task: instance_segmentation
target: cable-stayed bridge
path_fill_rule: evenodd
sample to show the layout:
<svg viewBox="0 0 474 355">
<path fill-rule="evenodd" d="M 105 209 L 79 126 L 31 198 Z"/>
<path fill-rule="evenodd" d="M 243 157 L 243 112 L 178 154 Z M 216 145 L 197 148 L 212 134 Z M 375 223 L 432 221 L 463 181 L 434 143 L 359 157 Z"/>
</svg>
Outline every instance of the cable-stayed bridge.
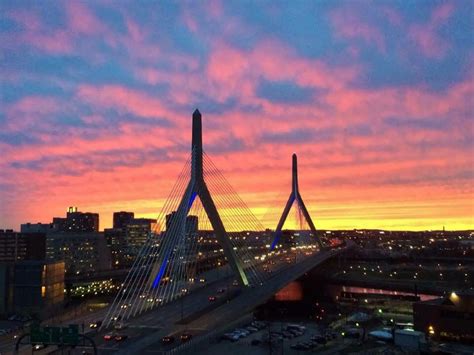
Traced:
<svg viewBox="0 0 474 355">
<path fill-rule="evenodd" d="M 315 227 L 301 196 L 298 185 L 297 158 L 293 154 L 292 187 L 290 195 L 275 232 L 266 231 L 204 151 L 202 141 L 202 117 L 197 109 L 193 114 L 192 142 L 191 153 L 180 174 L 160 214 L 156 228 L 146 241 L 104 318 L 102 331 L 119 323 L 129 322 L 137 327 L 158 327 L 168 333 L 171 328 L 161 322 L 168 317 L 172 324 L 179 323 L 194 324 L 202 329 L 241 315 L 243 311 L 250 310 L 267 299 L 290 282 L 298 278 L 325 260 L 341 252 L 345 248 L 328 249 L 317 236 Z M 307 223 L 310 230 L 305 237 L 288 239 L 282 233 L 283 225 L 293 204 Z M 237 295 L 228 303 L 210 309 L 208 297 L 217 287 Z M 134 343 L 134 352 L 138 352 L 150 342 L 156 341 L 156 334 Z M 176 314 L 176 304 L 181 304 L 181 315 Z"/>
</svg>

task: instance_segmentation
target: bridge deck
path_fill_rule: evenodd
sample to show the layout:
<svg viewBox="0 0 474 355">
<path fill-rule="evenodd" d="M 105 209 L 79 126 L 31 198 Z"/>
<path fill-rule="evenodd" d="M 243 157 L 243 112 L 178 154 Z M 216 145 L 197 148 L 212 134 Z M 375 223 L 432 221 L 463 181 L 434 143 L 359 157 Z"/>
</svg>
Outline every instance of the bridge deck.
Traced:
<svg viewBox="0 0 474 355">
<path fill-rule="evenodd" d="M 225 325 L 231 320 L 236 319 L 249 312 L 257 306 L 263 303 L 287 284 L 297 279 L 315 267 L 332 257 L 337 255 L 353 246 L 353 243 L 348 243 L 345 247 L 331 250 L 322 251 L 286 268 L 281 270 L 259 287 L 245 289 L 239 296 L 199 317 L 199 318 L 185 325 L 177 325 L 171 330 L 155 332 L 135 341 L 130 345 L 120 349 L 118 354 L 135 353 L 143 352 L 146 348 L 151 348 L 155 350 L 161 348 L 160 340 L 162 336 L 172 333 L 193 329 L 199 331 L 199 336 L 202 336 Z M 200 340 L 197 337 L 195 341 Z"/>
</svg>

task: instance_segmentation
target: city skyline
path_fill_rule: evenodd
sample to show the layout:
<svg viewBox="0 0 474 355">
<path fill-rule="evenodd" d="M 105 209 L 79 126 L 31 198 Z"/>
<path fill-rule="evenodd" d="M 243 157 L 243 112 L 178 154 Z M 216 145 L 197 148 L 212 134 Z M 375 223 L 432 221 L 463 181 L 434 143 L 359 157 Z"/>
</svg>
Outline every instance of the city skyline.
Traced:
<svg viewBox="0 0 474 355">
<path fill-rule="evenodd" d="M 100 213 L 100 230 L 111 227 L 113 211 L 132 211 L 141 217 L 156 218 L 183 165 L 189 157 L 190 114 L 197 106 L 203 114 L 204 148 L 264 227 L 275 228 L 286 200 L 291 176 L 291 153 L 296 152 L 300 159 L 300 186 L 317 229 L 377 228 L 390 230 L 473 229 L 473 137 L 472 114 L 473 80 L 472 2 L 425 2 L 412 6 L 395 1 L 364 7 L 344 3 L 302 2 L 288 6 L 284 2 L 248 4 L 217 2 L 197 4 L 154 4 L 154 8 L 87 2 L 1 4 L 2 102 L 0 113 L 0 170 L 0 228 L 18 229 L 21 223 L 50 222 L 53 216 L 62 216 L 69 205 L 79 206 L 80 210 Z"/>
</svg>

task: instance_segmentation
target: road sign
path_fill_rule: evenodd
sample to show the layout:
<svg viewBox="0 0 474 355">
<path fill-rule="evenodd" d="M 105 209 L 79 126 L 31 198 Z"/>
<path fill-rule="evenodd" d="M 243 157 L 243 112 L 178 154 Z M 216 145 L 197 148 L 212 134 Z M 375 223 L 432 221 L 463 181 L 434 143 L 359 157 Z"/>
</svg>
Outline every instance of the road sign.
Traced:
<svg viewBox="0 0 474 355">
<path fill-rule="evenodd" d="M 33 344 L 58 345 L 62 344 L 67 345 L 77 345 L 79 341 L 79 325 L 70 325 L 67 327 L 56 327 L 48 326 L 42 327 L 37 324 L 35 324 L 30 327 L 30 342 Z"/>
</svg>

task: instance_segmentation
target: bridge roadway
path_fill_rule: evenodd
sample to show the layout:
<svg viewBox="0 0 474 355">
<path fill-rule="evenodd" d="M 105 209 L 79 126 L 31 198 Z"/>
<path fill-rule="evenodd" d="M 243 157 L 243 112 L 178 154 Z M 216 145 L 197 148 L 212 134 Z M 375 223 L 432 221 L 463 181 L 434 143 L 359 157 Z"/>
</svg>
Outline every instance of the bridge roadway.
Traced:
<svg viewBox="0 0 474 355">
<path fill-rule="evenodd" d="M 285 253 L 270 259 L 274 264 L 266 262 L 268 271 L 273 274 L 262 286 L 242 290 L 236 297 L 230 296 L 240 290 L 240 286 L 232 286 L 235 276 L 225 276 L 221 279 L 196 290 L 181 299 L 154 309 L 129 321 L 128 327 L 122 331 L 105 330 L 100 332 L 94 331 L 87 331 L 87 335 L 92 336 L 98 346 L 99 354 L 118 353 L 126 354 L 135 353 L 150 353 L 168 350 L 172 348 L 164 348 L 161 343 L 161 338 L 166 335 L 179 334 L 184 331 L 192 333 L 195 339 L 213 330 L 223 326 L 231 320 L 237 319 L 265 301 L 290 282 L 297 279 L 326 260 L 356 245 L 349 241 L 346 246 L 320 252 L 314 252 L 308 256 L 303 252 L 296 251 Z M 105 319 L 106 309 L 102 310 L 76 318 L 73 323 L 79 324 L 84 323 L 87 327 L 89 323 Z M 129 338 L 125 342 L 105 341 L 102 337 L 108 333 L 126 334 Z M 20 353 L 31 353 L 31 347 L 22 345 Z M 207 298 L 211 296 L 218 296 L 218 301 L 210 303 Z M 226 293 L 222 294 L 215 293 L 220 288 L 227 288 Z M 11 343 L 2 350 L 7 354 L 7 347 L 11 350 Z M 178 338 L 175 346 L 180 344 Z M 265 272 L 261 264 L 261 272 Z M 293 260 L 289 264 L 288 259 Z"/>
<path fill-rule="evenodd" d="M 129 339 L 123 342 L 107 341 L 103 340 L 104 331 L 97 335 L 96 340 L 99 344 L 100 354 L 110 353 L 123 354 L 154 353 L 171 349 L 171 347 L 164 348 L 160 341 L 163 336 L 173 334 L 179 334 L 185 331 L 193 334 L 194 339 L 226 325 L 229 321 L 237 319 L 264 302 L 290 282 L 297 279 L 326 260 L 354 246 L 354 242 L 348 242 L 345 246 L 315 253 L 308 256 L 300 255 L 296 263 L 289 264 L 284 261 L 289 255 L 285 254 L 273 259 L 277 262 L 273 265 L 272 276 L 263 285 L 243 289 L 236 297 L 232 298 L 225 294 L 216 295 L 224 298 L 224 302 L 218 302 L 213 305 L 207 300 L 210 295 L 215 295 L 218 288 L 227 288 L 227 295 L 233 293 L 238 287 L 231 286 L 234 276 L 226 278 L 196 291 L 180 300 L 156 309 L 132 320 L 127 328 L 118 333 L 128 335 Z M 179 347 L 179 335 L 174 345 Z M 185 322 L 181 322 L 181 311 L 184 316 Z"/>
</svg>

